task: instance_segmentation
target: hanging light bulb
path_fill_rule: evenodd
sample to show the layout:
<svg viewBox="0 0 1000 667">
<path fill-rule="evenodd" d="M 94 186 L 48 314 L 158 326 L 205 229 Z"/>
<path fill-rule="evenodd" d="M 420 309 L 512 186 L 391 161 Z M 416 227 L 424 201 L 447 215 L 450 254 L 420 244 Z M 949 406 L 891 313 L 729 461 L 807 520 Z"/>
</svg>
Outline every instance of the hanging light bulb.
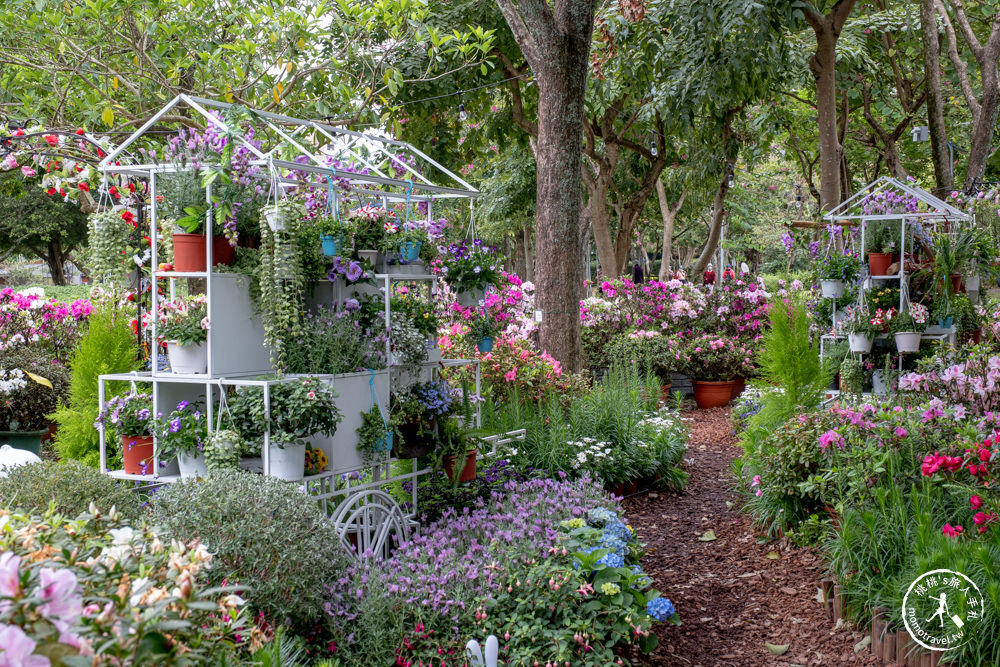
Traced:
<svg viewBox="0 0 1000 667">
<path fill-rule="evenodd" d="M 656 145 L 655 136 L 651 135 L 650 140 L 650 154 L 655 158 L 658 154 L 658 150 Z"/>
<path fill-rule="evenodd" d="M 729 188 L 733 188 L 735 185 L 734 169 L 732 164 L 727 164 L 728 177 L 727 182 Z"/>
<path fill-rule="evenodd" d="M 468 115 L 466 111 L 463 103 L 459 103 L 458 108 L 458 112 L 459 110 L 458 116 L 461 121 L 465 121 L 468 117 Z"/>
</svg>

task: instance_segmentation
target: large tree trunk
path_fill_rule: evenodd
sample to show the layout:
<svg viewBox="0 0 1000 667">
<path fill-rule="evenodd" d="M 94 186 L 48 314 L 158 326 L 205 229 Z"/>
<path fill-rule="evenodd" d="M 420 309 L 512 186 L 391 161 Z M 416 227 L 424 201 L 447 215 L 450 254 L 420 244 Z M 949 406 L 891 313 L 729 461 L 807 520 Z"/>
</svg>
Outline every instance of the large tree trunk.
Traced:
<svg viewBox="0 0 1000 667">
<path fill-rule="evenodd" d="M 49 241 L 46 260 L 50 273 L 54 285 L 66 285 L 66 279 L 64 265 L 64 257 L 61 244 L 57 238 Z"/>
<path fill-rule="evenodd" d="M 820 150 L 821 206 L 823 210 L 830 210 L 839 203 L 841 194 L 841 162 L 843 148 L 838 136 L 836 71 L 836 44 L 844 24 L 856 0 L 838 0 L 828 15 L 821 15 L 808 8 L 805 12 L 806 20 L 813 29 L 816 37 L 816 50 L 810 59 L 809 65 L 816 84 L 819 144 Z"/>
<path fill-rule="evenodd" d="M 667 196 L 665 187 L 660 179 L 657 179 L 656 188 L 659 206 L 663 223 L 663 238 L 661 250 L 661 263 L 658 276 L 661 281 L 667 281 L 671 275 L 672 239 L 675 219 L 686 197 L 686 191 L 682 191 L 676 206 L 670 206 Z"/>
<path fill-rule="evenodd" d="M 588 204 L 595 243 L 597 251 L 599 264 L 603 275 L 606 280 L 612 280 L 620 275 L 619 269 L 621 265 L 617 258 L 616 245 L 615 241 L 612 237 L 610 228 L 611 218 L 610 210 L 606 204 L 611 182 L 611 173 L 599 170 L 596 176 L 588 185 Z"/>
<path fill-rule="evenodd" d="M 724 174 L 716 192 L 713 205 L 712 218 L 708 238 L 697 261 L 692 269 L 688 279 L 696 283 L 710 262 L 718 247 L 723 222 L 725 215 L 725 199 L 729 189 L 728 180 L 728 174 Z M 721 275 L 722 267 L 718 267 L 717 275 Z"/>
<path fill-rule="evenodd" d="M 933 0 L 920 0 L 920 16 L 922 32 L 924 71 L 925 79 L 924 83 L 927 101 L 928 124 L 936 186 L 934 193 L 940 197 L 946 196 L 953 188 L 953 178 L 947 141 L 947 130 L 944 122 L 939 59 L 940 47 L 937 18 Z"/>
<path fill-rule="evenodd" d="M 580 324 L 577 305 L 583 293 L 582 249 L 580 229 L 584 102 L 596 0 L 556 0 L 553 6 L 542 0 L 496 0 L 535 76 L 538 88 L 537 189 L 537 207 L 535 244 L 537 256 L 536 305 L 544 313 L 539 337 L 541 346 L 561 362 L 567 371 L 581 369 Z"/>
</svg>

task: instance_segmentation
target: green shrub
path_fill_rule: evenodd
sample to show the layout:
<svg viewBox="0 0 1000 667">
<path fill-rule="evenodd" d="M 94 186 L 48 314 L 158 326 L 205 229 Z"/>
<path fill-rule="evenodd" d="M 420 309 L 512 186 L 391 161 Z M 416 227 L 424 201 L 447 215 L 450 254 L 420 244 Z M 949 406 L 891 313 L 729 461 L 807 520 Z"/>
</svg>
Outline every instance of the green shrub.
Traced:
<svg viewBox="0 0 1000 667">
<path fill-rule="evenodd" d="M 110 305 L 105 305 L 95 310 L 89 318 L 87 331 L 80 339 L 70 361 L 71 374 L 68 404 L 60 406 L 51 417 L 59 426 L 53 445 L 61 458 L 77 460 L 92 467 L 99 466 L 99 439 L 94 424 L 99 412 L 98 391 L 98 375 L 127 372 L 137 369 L 136 340 L 130 329 L 128 312 Z M 115 389 L 120 393 L 127 391 L 127 383 Z"/>
<path fill-rule="evenodd" d="M 237 471 L 218 471 L 206 479 L 181 481 L 160 492 L 154 502 L 155 517 L 182 541 L 200 539 L 216 557 L 210 575 L 215 585 L 224 581 L 249 587 L 244 596 L 254 609 L 263 613 L 267 621 L 287 624 L 299 631 L 308 629 L 323 616 L 325 586 L 340 577 L 347 563 L 333 525 L 310 499 L 297 490 L 296 486 L 270 477 Z"/>
<path fill-rule="evenodd" d="M 113 506 L 117 507 L 119 513 L 125 520 L 139 519 L 141 497 L 118 481 L 93 469 L 74 461 L 58 462 L 44 461 L 39 463 L 19 466 L 11 470 L 6 478 L 0 478 L 0 505 L 9 509 L 16 508 L 32 514 L 43 514 L 48 510 L 50 503 L 54 503 L 56 511 L 69 518 L 74 518 L 87 511 L 92 500 L 102 512 L 107 512 Z"/>
</svg>

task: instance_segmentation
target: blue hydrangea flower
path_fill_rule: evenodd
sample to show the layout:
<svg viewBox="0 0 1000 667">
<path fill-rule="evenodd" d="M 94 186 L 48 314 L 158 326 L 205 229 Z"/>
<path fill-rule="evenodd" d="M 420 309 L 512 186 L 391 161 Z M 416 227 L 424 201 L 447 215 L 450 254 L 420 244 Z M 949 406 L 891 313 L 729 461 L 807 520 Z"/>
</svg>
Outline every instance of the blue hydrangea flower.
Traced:
<svg viewBox="0 0 1000 667">
<path fill-rule="evenodd" d="M 623 557 L 616 553 L 612 552 L 605 555 L 598 560 L 598 563 L 604 564 L 605 566 L 618 568 L 619 567 L 624 567 L 625 563 Z"/>
<path fill-rule="evenodd" d="M 633 574 L 639 575 L 639 579 L 633 584 L 633 588 L 645 588 L 652 585 L 652 580 L 645 574 L 640 565 L 634 565 L 632 569 Z"/>
<path fill-rule="evenodd" d="M 583 549 L 583 553 L 589 554 L 597 550 L 602 547 L 596 546 L 593 546 Z M 579 562 L 574 559 L 573 565 L 574 569 L 579 569 Z"/>
<path fill-rule="evenodd" d="M 611 521 L 605 524 L 604 531 L 605 536 L 611 535 L 625 542 L 630 542 L 633 536 L 631 532 L 623 522 L 619 521 Z"/>
<path fill-rule="evenodd" d="M 669 599 L 658 597 L 647 602 L 646 609 L 648 615 L 657 621 L 664 621 L 675 615 L 675 608 Z"/>
<path fill-rule="evenodd" d="M 610 550 L 622 556 L 627 555 L 629 552 L 627 545 L 624 541 L 613 535 L 604 534 L 600 542 L 600 546 Z"/>
<path fill-rule="evenodd" d="M 618 517 L 616 513 L 604 507 L 592 508 L 588 513 L 588 519 L 591 524 L 596 525 L 603 525 L 609 522 L 618 521 Z"/>
</svg>

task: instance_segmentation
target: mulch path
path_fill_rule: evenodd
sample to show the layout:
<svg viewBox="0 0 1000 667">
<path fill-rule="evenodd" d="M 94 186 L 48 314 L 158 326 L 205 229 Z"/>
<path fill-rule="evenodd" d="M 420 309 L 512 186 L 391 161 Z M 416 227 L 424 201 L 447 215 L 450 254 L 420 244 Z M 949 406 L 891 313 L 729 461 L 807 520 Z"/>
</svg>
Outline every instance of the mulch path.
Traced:
<svg viewBox="0 0 1000 667">
<path fill-rule="evenodd" d="M 818 583 L 824 572 L 824 562 L 814 550 L 795 547 L 785 539 L 758 545 L 758 535 L 748 519 L 739 512 L 740 497 L 733 489 L 732 461 L 742 453 L 731 430 L 728 408 L 685 412 L 691 432 L 685 467 L 691 476 L 684 492 L 660 492 L 625 500 L 628 519 L 648 548 L 642 565 L 660 591 L 674 603 L 684 623 L 680 628 L 666 623 L 658 624 L 659 648 L 648 658 L 651 665 L 743 666 L 748 665 L 870 665 L 878 663 L 867 649 L 856 655 L 854 647 L 867 634 L 849 627 L 834 627 L 817 598 Z M 790 645 L 785 654 L 775 657 L 764 644 Z M 711 528 L 717 539 L 711 542 L 698 540 Z"/>
</svg>

